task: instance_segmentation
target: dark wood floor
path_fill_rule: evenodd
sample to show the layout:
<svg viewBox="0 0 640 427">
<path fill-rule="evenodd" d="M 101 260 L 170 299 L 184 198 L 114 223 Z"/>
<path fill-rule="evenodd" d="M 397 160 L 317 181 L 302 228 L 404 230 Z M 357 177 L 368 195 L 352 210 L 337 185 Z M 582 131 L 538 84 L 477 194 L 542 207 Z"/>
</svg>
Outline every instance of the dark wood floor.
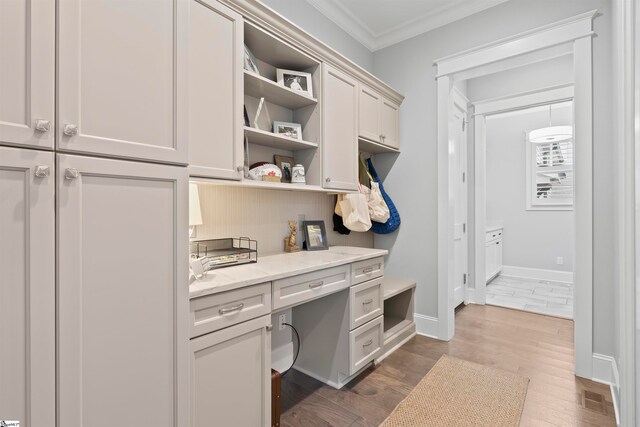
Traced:
<svg viewBox="0 0 640 427">
<path fill-rule="evenodd" d="M 490 306 L 470 305 L 456 313 L 456 337 L 449 343 L 419 336 L 415 337 L 382 362 L 378 367 L 368 369 L 341 390 L 336 390 L 294 370 L 290 371 L 283 379 L 282 389 L 283 401 L 281 426 L 378 426 L 423 377 L 443 354 L 521 374 L 528 377 L 530 381 L 521 426 L 616 426 L 611 397 L 608 386 L 577 378 L 573 374 L 574 366 L 573 321 Z"/>
</svg>

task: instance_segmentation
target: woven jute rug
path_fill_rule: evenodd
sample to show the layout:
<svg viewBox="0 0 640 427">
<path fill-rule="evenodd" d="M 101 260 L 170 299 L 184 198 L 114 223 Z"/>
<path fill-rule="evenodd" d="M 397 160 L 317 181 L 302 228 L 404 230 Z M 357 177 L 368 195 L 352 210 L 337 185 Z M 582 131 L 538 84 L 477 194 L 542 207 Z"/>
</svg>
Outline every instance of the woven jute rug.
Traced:
<svg viewBox="0 0 640 427">
<path fill-rule="evenodd" d="M 509 427 L 518 427 L 523 410 L 529 379 L 525 377 L 497 369 L 443 355 L 439 360 L 404 400 L 400 403 L 383 423 L 382 427 L 434 427 L 449 426 L 462 427 L 466 426 Z"/>
</svg>

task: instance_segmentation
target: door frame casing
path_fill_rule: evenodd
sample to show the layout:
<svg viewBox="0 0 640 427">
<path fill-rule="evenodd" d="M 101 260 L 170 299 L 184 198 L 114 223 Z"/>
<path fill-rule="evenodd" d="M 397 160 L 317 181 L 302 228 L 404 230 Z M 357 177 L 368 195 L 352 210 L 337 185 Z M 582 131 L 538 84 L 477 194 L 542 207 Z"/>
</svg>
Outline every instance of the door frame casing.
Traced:
<svg viewBox="0 0 640 427">
<path fill-rule="evenodd" d="M 592 323 L 593 273 L 593 238 L 592 221 L 593 215 L 592 148 L 593 144 L 592 63 L 593 18 L 598 14 L 597 9 L 470 50 L 436 60 L 437 73 L 438 131 L 438 333 L 439 339 L 450 340 L 454 335 L 455 323 L 450 282 L 453 278 L 453 235 L 454 205 L 452 179 L 453 157 L 450 153 L 450 139 L 447 125 L 450 93 L 457 74 L 465 71 L 494 65 L 500 61 L 521 57 L 549 48 L 553 48 L 563 44 L 571 44 L 574 58 L 574 103 L 575 139 L 581 141 L 581 154 L 576 153 L 575 164 L 575 179 L 578 184 L 575 189 L 574 204 L 576 237 L 574 281 L 581 284 L 575 295 L 575 341 L 576 375 L 588 378 L 592 377 L 593 327 Z"/>
</svg>

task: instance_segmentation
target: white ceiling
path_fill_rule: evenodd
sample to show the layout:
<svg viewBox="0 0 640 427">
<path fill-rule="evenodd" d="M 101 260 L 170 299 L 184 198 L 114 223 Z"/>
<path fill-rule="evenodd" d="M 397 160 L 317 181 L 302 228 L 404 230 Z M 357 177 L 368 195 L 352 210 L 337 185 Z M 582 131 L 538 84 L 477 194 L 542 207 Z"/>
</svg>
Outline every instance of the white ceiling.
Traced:
<svg viewBox="0 0 640 427">
<path fill-rule="evenodd" d="M 479 12 L 509 0 L 305 0 L 317 9 L 370 50 L 375 51 Z"/>
</svg>

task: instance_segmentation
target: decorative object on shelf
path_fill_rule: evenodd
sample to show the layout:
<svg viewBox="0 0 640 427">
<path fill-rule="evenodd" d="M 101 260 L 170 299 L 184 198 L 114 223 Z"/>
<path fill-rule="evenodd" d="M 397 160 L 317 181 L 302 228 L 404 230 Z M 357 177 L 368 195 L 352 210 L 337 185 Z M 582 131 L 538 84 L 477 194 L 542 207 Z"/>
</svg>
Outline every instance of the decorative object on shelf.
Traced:
<svg viewBox="0 0 640 427">
<path fill-rule="evenodd" d="M 282 69 L 277 69 L 277 83 L 292 90 L 306 93 L 309 97 L 313 97 L 312 78 L 311 73 Z"/>
<path fill-rule="evenodd" d="M 375 234 L 388 234 L 398 229 L 401 223 L 400 216 L 396 208 L 391 199 L 386 192 L 381 182 L 373 165 L 371 158 L 367 160 L 368 169 L 374 181 L 378 183 L 380 191 L 387 206 L 390 213 L 390 217 L 384 224 L 373 221 L 371 229 Z"/>
<path fill-rule="evenodd" d="M 191 238 L 195 237 L 195 227 L 203 224 L 200 201 L 199 196 L 198 187 L 196 183 L 190 182 L 189 185 L 189 237 Z"/>
<path fill-rule="evenodd" d="M 285 252 L 290 253 L 296 252 L 300 251 L 300 247 L 296 244 L 297 234 L 297 221 L 289 220 L 288 224 L 290 232 L 290 236 L 284 239 L 284 248 Z"/>
<path fill-rule="evenodd" d="M 250 123 L 246 107 L 246 104 L 244 107 L 244 124 L 246 127 L 250 127 Z"/>
<path fill-rule="evenodd" d="M 303 221 L 303 229 L 305 240 L 303 248 L 310 251 L 313 250 L 324 250 L 328 249 L 328 243 L 324 221 Z"/>
<path fill-rule="evenodd" d="M 302 125 L 297 123 L 293 123 L 277 121 L 273 121 L 273 133 L 295 139 L 302 140 Z"/>
<path fill-rule="evenodd" d="M 249 171 L 249 178 L 253 180 L 261 181 L 276 182 L 281 182 L 282 176 L 282 172 L 276 165 L 264 162 L 260 162 L 252 165 Z"/>
<path fill-rule="evenodd" d="M 257 60 L 256 58 L 246 44 L 245 43 L 244 50 L 244 69 L 249 71 L 258 75 L 261 75 L 257 66 Z"/>
<path fill-rule="evenodd" d="M 258 125 L 258 120 L 262 111 L 264 104 L 265 98 L 263 97 L 261 97 L 257 108 L 256 113 L 254 120 L 254 126 L 256 129 L 260 129 Z"/>
<path fill-rule="evenodd" d="M 274 162 L 279 169 L 282 173 L 282 178 L 281 182 L 285 182 L 288 183 L 292 182 L 292 170 L 295 163 L 294 158 L 285 156 L 274 155 Z"/>
<path fill-rule="evenodd" d="M 193 258 L 205 258 L 205 270 L 209 270 L 234 265 L 253 263 L 257 263 L 257 241 L 246 237 L 241 237 L 237 238 L 227 238 L 192 241 L 190 245 L 190 253 Z"/>
<path fill-rule="evenodd" d="M 295 164 L 297 165 L 293 166 L 291 180 L 292 183 L 301 184 L 306 184 L 305 171 L 304 166 L 300 164 Z"/>
</svg>

